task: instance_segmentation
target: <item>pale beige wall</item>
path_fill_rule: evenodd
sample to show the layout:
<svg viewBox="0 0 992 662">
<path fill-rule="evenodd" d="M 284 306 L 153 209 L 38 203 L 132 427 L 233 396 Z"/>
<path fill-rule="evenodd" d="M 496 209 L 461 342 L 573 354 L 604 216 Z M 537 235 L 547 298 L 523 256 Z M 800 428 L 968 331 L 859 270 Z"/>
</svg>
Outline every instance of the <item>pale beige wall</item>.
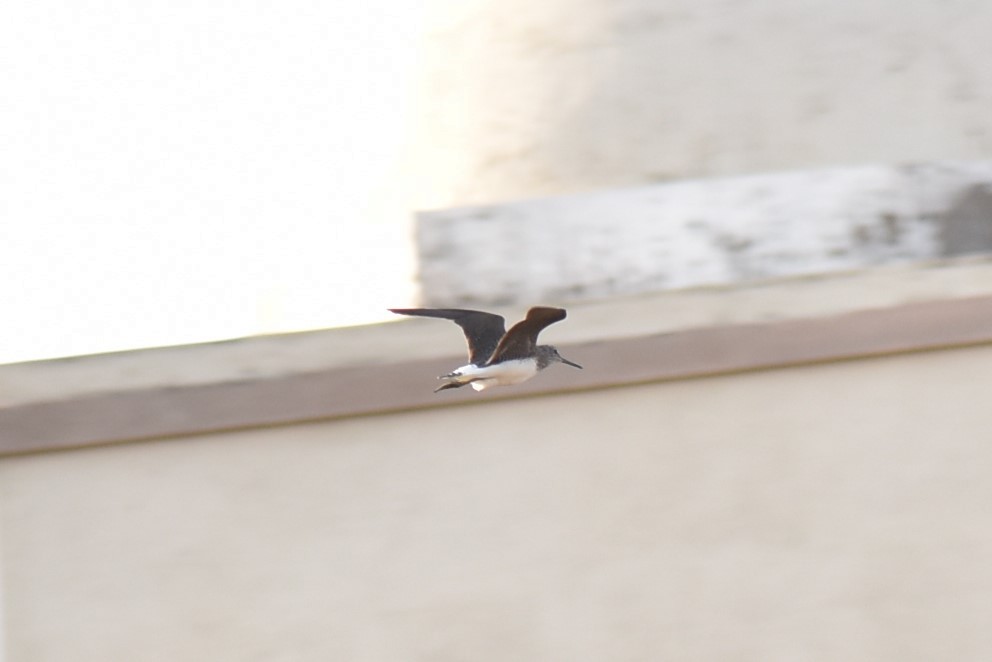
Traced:
<svg viewBox="0 0 992 662">
<path fill-rule="evenodd" d="M 992 72 L 986 35 L 992 30 L 992 4 L 980 2 L 937 0 L 883 0 L 818 3 L 771 0 L 752 2 L 681 0 L 508 0 L 431 0 L 434 11 L 426 21 L 421 89 L 422 109 L 413 161 L 418 165 L 412 187 L 414 208 L 431 209 L 695 177 L 797 169 L 827 165 L 987 158 L 992 148 Z"/>
<path fill-rule="evenodd" d="M 19 661 L 466 660 L 980 660 L 992 655 L 992 623 L 991 430 L 992 347 L 985 347 L 295 426 L 0 460 L 0 520 L 8 660 Z"/>
</svg>

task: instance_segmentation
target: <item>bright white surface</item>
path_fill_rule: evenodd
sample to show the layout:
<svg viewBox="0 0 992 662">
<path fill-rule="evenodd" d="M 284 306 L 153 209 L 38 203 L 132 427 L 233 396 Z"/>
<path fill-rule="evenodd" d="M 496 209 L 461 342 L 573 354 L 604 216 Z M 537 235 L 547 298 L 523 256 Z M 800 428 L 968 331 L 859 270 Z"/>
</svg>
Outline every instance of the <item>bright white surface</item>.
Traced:
<svg viewBox="0 0 992 662">
<path fill-rule="evenodd" d="M 0 362 L 373 321 L 387 317 L 384 308 L 411 300 L 413 260 L 401 180 L 419 46 L 419 4 L 411 0 L 375 0 L 363 3 L 311 2 L 174 3 L 166 1 L 13 0 L 0 7 L 0 59 L 3 63 L 3 102 L 0 106 L 0 296 L 4 321 Z"/>
<path fill-rule="evenodd" d="M 992 68 L 986 66 L 992 4 L 936 0 L 808 5 L 779 1 L 755 3 L 668 1 L 374 0 L 358 3 L 310 1 L 177 4 L 163 0 L 10 0 L 0 4 L 0 58 L 4 91 L 0 111 L 0 362 L 384 319 L 383 307 L 412 302 L 413 258 L 405 218 L 408 211 L 675 180 L 853 163 L 888 163 L 987 158 L 992 148 Z"/>
</svg>

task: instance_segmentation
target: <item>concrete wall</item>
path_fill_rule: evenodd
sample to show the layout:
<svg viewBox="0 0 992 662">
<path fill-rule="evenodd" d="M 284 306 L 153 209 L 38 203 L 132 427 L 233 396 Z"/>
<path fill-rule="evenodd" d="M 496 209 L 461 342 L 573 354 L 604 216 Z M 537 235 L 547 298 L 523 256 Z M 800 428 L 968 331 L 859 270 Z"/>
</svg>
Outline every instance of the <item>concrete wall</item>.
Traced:
<svg viewBox="0 0 992 662">
<path fill-rule="evenodd" d="M 421 298 L 429 306 L 481 307 L 548 300 L 569 301 L 841 271 L 955 256 L 992 253 L 992 162 L 918 164 L 914 166 L 867 166 L 698 180 L 421 213 L 417 228 Z"/>
<path fill-rule="evenodd" d="M 515 391 L 433 398 L 434 372 L 459 359 L 457 331 L 434 321 L 0 368 L 0 640 L 11 662 L 329 660 L 984 660 L 992 657 L 992 535 L 983 504 L 990 503 L 992 343 L 987 261 L 892 268 L 816 281 L 753 284 L 749 290 L 710 289 L 570 305 L 569 323 L 546 333 L 584 351 L 587 371 L 545 374 Z M 413 206 L 429 209 L 680 179 L 839 164 L 987 158 L 992 147 L 992 73 L 985 65 L 992 10 L 979 3 L 929 0 L 812 5 L 785 2 L 509 2 L 437 0 L 427 21 Z M 543 263 L 559 287 L 527 296 L 602 296 L 654 288 L 596 289 L 581 278 L 616 279 L 618 267 L 599 271 L 504 252 L 503 267 Z M 925 245 L 935 258 L 964 253 L 986 234 L 949 237 L 888 236 L 881 207 L 862 235 L 882 254 Z M 726 257 L 761 228 L 761 220 L 721 226 L 723 211 L 713 212 L 708 242 Z M 850 216 L 839 216 L 839 226 L 783 227 L 781 236 L 808 229 L 848 243 L 858 236 Z M 897 219 L 933 208 L 897 194 Z M 621 267 L 645 236 L 636 234 L 613 251 Z M 478 263 L 463 248 L 449 251 L 447 267 Z M 650 254 L 642 263 L 651 279 L 664 260 Z M 472 247 L 483 245 L 471 231 L 449 235 Z M 513 285 L 488 301 L 529 305 L 506 297 Z M 902 313 L 859 316 L 875 306 Z M 577 234 L 571 214 L 559 232 Z"/>
<path fill-rule="evenodd" d="M 992 30 L 992 5 L 965 0 L 930 0 L 815 3 L 778 0 L 739 2 L 728 0 L 548 0 L 543 2 L 435 0 L 426 38 L 414 206 L 422 210 L 706 176 L 727 175 L 837 165 L 987 158 L 992 150 L 992 76 L 986 35 Z"/>
<path fill-rule="evenodd" d="M 992 387 L 992 348 L 988 346 L 862 361 L 405 413 L 4 459 L 0 464 L 0 518 L 9 661 L 340 660 L 881 660 L 986 659 L 991 652 L 992 537 L 985 504 L 992 503 L 989 391 Z"/>
</svg>

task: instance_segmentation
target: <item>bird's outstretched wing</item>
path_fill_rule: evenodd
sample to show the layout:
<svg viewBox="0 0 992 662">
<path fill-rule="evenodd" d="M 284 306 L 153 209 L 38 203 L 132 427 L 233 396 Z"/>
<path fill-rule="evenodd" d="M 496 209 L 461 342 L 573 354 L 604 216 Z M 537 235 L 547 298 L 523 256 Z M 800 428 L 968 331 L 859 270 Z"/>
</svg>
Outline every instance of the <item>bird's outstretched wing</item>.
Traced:
<svg viewBox="0 0 992 662">
<path fill-rule="evenodd" d="M 389 309 L 391 312 L 404 315 L 428 317 L 447 319 L 452 321 L 462 328 L 468 345 L 470 364 L 484 365 L 494 352 L 505 332 L 505 321 L 503 317 L 495 314 L 480 311 L 457 309 L 440 309 L 417 308 L 413 309 Z"/>
<path fill-rule="evenodd" d="M 513 326 L 502 338 L 489 359 L 488 364 L 529 357 L 534 355 L 539 333 L 548 326 L 565 319 L 566 313 L 565 309 L 546 307 L 533 307 L 528 312 L 526 318 Z"/>
</svg>

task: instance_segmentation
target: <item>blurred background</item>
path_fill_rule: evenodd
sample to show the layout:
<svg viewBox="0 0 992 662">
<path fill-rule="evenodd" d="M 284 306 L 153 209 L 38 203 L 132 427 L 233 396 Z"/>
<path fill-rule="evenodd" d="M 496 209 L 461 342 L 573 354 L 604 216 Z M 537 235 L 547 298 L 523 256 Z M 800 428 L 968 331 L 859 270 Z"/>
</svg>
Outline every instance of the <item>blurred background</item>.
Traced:
<svg viewBox="0 0 992 662">
<path fill-rule="evenodd" d="M 0 648 L 5 660 L 875 660 L 988 659 L 992 652 L 990 413 L 985 396 L 992 382 L 992 8 L 974 0 L 799 2 L 782 0 L 454 1 L 126 3 L 12 0 L 0 8 L 0 182 L 0 615 Z M 435 376 L 464 362 L 458 328 L 432 319 L 386 324 L 388 307 L 421 305 L 494 309 L 513 323 L 533 304 L 567 305 L 570 317 L 543 335 L 587 370 L 550 369 L 524 386 L 497 392 L 431 394 Z"/>
</svg>

